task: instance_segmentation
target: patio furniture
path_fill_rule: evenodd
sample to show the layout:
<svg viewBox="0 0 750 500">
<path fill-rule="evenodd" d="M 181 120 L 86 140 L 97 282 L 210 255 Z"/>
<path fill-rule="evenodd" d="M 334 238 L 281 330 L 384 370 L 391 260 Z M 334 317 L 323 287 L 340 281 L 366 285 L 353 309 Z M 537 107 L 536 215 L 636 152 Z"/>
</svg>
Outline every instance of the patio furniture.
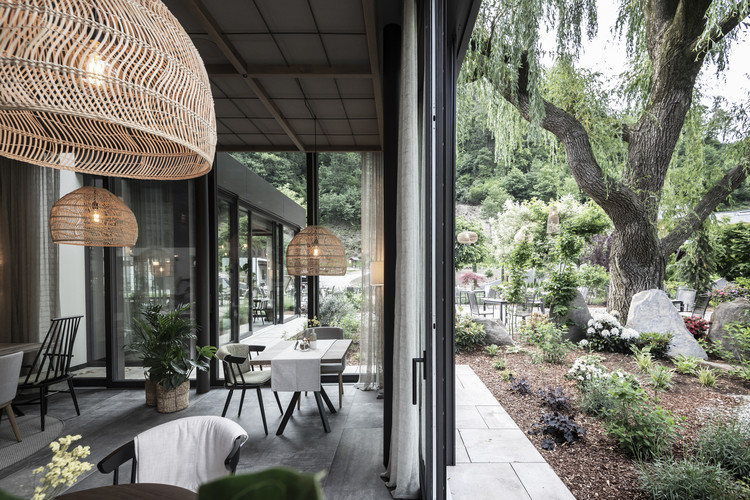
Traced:
<svg viewBox="0 0 750 500">
<path fill-rule="evenodd" d="M 704 318 L 708 306 L 710 302 L 712 296 L 711 292 L 708 292 L 697 295 L 692 313 L 692 317 L 697 317 Z"/>
<path fill-rule="evenodd" d="M 682 304 L 681 312 L 691 312 L 693 311 L 696 294 L 696 290 L 690 288 L 682 287 L 678 287 L 675 298 L 675 301 L 680 301 Z"/>
<path fill-rule="evenodd" d="M 228 474 L 234 474 L 239 460 L 240 449 L 247 439 L 247 433 L 240 425 L 226 418 L 214 416 L 198 416 L 179 419 L 156 426 L 139 434 L 132 440 L 111 453 L 97 464 L 98 471 L 107 474 L 114 471 L 113 484 L 117 486 L 119 478 L 118 470 L 121 465 L 132 459 L 131 476 L 131 483 L 155 483 L 173 485 L 196 492 L 200 485 Z"/>
<path fill-rule="evenodd" d="M 321 375 L 333 373 L 338 375 L 339 393 L 339 408 L 342 408 L 343 392 L 343 373 L 346 363 L 346 357 L 342 358 L 341 363 L 321 363 L 320 367 Z M 315 327 L 313 329 L 318 340 L 340 340 L 344 339 L 344 332 L 342 328 L 334 327 Z"/>
<path fill-rule="evenodd" d="M 266 316 L 266 306 L 268 299 L 264 297 L 262 298 L 253 298 L 253 322 L 257 319 L 261 320 L 263 325 L 265 324 Z"/>
<path fill-rule="evenodd" d="M 24 353 L 29 353 L 38 351 L 41 345 L 40 343 L 0 343 L 0 356 L 2 356 L 18 352 Z"/>
<path fill-rule="evenodd" d="M 222 414 L 223 418 L 226 414 L 235 389 L 241 389 L 242 393 L 238 410 L 238 418 L 241 413 L 247 388 L 256 390 L 265 434 L 268 435 L 267 425 L 262 395 L 261 387 L 271 380 L 271 370 L 264 371 L 262 366 L 256 371 L 254 365 L 250 364 L 251 357 L 250 352 L 261 352 L 266 348 L 262 346 L 252 346 L 239 343 L 235 344 L 226 344 L 220 347 L 215 356 L 222 362 L 224 369 L 224 387 L 229 390 Z M 283 413 L 278 394 L 274 393 L 279 409 Z"/>
<path fill-rule="evenodd" d="M 20 433 L 11 404 L 17 390 L 17 383 L 21 368 L 23 352 L 17 352 L 0 357 L 0 416 L 1 418 L 3 408 L 5 409 L 12 428 L 17 441 L 21 443 L 22 439 Z"/>
<path fill-rule="evenodd" d="M 522 318 L 525 323 L 526 318 L 532 314 L 535 305 L 541 305 L 536 299 L 536 293 L 526 295 L 523 303 L 519 304 L 512 304 L 509 314 L 510 325 L 509 326 L 511 335 L 516 332 L 517 326 L 518 318 Z"/>
<path fill-rule="evenodd" d="M 163 500 L 197 500 L 197 493 L 177 486 L 153 483 L 141 483 L 139 484 L 123 484 L 93 488 L 69 493 L 57 496 L 56 499 L 61 500 L 99 500 L 103 499 L 112 500 L 156 499 Z"/>
<path fill-rule="evenodd" d="M 24 368 L 28 369 L 24 378 L 18 383 L 18 391 L 24 391 L 29 390 L 38 391 L 38 397 L 15 404 L 32 404 L 39 400 L 41 417 L 41 431 L 45 430 L 45 417 L 47 410 L 47 397 L 60 392 L 70 392 L 78 417 L 80 412 L 72 381 L 73 376 L 70 372 L 70 366 L 73 355 L 72 351 L 77 332 L 82 316 L 70 316 L 72 317 L 52 318 L 50 327 L 32 364 Z M 69 390 L 65 391 L 58 390 L 50 392 L 49 387 L 63 382 L 67 382 Z"/>
<path fill-rule="evenodd" d="M 476 294 L 473 292 L 469 292 L 468 296 L 471 315 L 482 316 L 490 316 L 494 315 L 494 311 L 488 311 L 484 310 L 480 311 L 477 301 Z"/>
</svg>

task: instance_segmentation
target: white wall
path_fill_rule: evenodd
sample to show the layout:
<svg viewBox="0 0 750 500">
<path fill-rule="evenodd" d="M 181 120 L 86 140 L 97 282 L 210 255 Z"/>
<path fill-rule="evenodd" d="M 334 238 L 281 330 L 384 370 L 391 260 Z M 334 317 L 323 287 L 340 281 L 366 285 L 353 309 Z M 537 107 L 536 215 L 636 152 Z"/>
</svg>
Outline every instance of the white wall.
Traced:
<svg viewBox="0 0 750 500">
<path fill-rule="evenodd" d="M 72 365 L 74 366 L 85 363 L 87 359 L 86 352 L 86 292 L 85 269 L 85 255 L 83 246 L 69 245 L 58 245 L 58 273 L 60 312 L 60 316 L 83 315 L 74 347 Z M 83 185 L 81 176 L 72 171 L 60 170 L 60 197 L 77 189 Z"/>
</svg>

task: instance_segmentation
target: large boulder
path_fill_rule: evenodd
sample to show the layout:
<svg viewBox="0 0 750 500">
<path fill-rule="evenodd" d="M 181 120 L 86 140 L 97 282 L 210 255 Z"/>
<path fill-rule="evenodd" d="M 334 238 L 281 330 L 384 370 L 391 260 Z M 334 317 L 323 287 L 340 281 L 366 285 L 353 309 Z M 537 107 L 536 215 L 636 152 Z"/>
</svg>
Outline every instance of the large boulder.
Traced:
<svg viewBox="0 0 750 500">
<path fill-rule="evenodd" d="M 567 328 L 566 339 L 576 343 L 585 338 L 586 338 L 586 330 L 588 327 L 588 322 L 592 317 L 585 299 L 579 290 L 576 294 L 572 302 L 566 315 L 562 317 L 552 317 L 553 321 Z"/>
<path fill-rule="evenodd" d="M 735 356 L 739 353 L 732 347 L 726 335 L 727 333 L 726 327 L 731 323 L 738 322 L 742 322 L 746 323 L 750 322 L 750 301 L 745 298 L 738 298 L 731 302 L 724 302 L 719 304 L 715 309 L 711 317 L 711 322 L 708 335 L 709 340 L 716 343 L 721 342 L 723 348 L 732 352 Z M 742 353 L 747 357 L 750 353 Z"/>
<path fill-rule="evenodd" d="M 500 321 L 496 319 L 486 318 L 473 318 L 475 322 L 483 325 L 485 330 L 486 335 L 483 341 L 484 345 L 490 345 L 494 344 L 500 346 L 514 345 L 514 343 L 504 324 Z"/>
<path fill-rule="evenodd" d="M 640 292 L 634 295 L 629 310 L 626 326 L 634 329 L 641 333 L 646 332 L 673 333 L 673 338 L 667 353 L 668 357 L 675 357 L 681 354 L 700 358 L 707 359 L 707 354 L 687 329 L 681 316 L 664 291 L 655 289 Z"/>
</svg>

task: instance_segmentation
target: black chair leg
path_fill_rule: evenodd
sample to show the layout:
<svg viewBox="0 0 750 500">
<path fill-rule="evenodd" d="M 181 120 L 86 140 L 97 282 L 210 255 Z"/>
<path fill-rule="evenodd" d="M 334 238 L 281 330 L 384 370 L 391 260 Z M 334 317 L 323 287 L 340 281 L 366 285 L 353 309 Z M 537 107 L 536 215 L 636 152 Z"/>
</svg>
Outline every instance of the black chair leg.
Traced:
<svg viewBox="0 0 750 500">
<path fill-rule="evenodd" d="M 73 384 L 72 379 L 68 379 L 68 384 L 71 396 L 78 416 L 80 416 L 80 412 L 78 403 Z"/>
<path fill-rule="evenodd" d="M 233 389 L 230 389 L 225 403 L 223 411 L 221 416 L 225 418 L 233 393 Z"/>
<path fill-rule="evenodd" d="M 40 387 L 40 402 L 41 424 L 41 431 L 43 432 L 45 429 L 45 417 L 47 409 L 47 400 L 46 387 Z"/>
<path fill-rule="evenodd" d="M 281 414 L 282 415 L 283 415 L 283 411 L 281 403 L 277 392 L 274 391 L 274 395 L 279 409 Z"/>
<path fill-rule="evenodd" d="M 244 402 L 245 392 L 246 394 L 246 389 L 243 388 L 242 390 L 240 404 L 238 412 L 238 417 L 240 417 Z"/>
<path fill-rule="evenodd" d="M 264 428 L 265 434 L 268 435 L 267 423 L 266 420 L 263 401 L 262 396 L 261 388 L 257 386 L 257 393 L 260 409 L 262 419 Z"/>
</svg>

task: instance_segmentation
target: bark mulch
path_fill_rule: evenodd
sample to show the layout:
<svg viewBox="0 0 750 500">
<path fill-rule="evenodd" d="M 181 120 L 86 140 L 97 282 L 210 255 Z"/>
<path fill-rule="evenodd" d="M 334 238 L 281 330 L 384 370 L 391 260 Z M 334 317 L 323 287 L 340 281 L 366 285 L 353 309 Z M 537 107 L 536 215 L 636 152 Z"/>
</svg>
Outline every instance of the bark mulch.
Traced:
<svg viewBox="0 0 750 500">
<path fill-rule="evenodd" d="M 647 495 L 639 489 L 636 461 L 619 449 L 617 443 L 607 436 L 602 421 L 574 409 L 575 422 L 586 429 L 586 437 L 568 446 L 557 446 L 552 452 L 541 448 L 542 436 L 526 434 L 577 499 L 647 499 Z M 564 365 L 534 364 L 528 354 L 499 354 L 494 358 L 480 350 L 473 352 L 456 354 L 456 364 L 468 364 L 480 378 L 522 430 L 528 432 L 544 413 L 550 413 L 535 392 L 540 389 L 562 387 L 565 395 L 575 404 L 578 393 L 574 383 L 564 377 L 574 360 L 585 353 L 579 350 L 568 353 L 568 363 Z M 676 444 L 674 451 L 676 457 L 680 457 L 693 441 L 697 431 L 713 418 L 727 413 L 743 403 L 735 395 L 750 395 L 750 385 L 722 373 L 715 388 L 708 388 L 699 384 L 696 377 L 674 373 L 672 390 L 659 394 L 659 404 L 677 415 L 685 417 L 681 430 L 682 440 Z M 515 373 L 516 378 L 527 378 L 534 390 L 533 395 L 522 396 L 510 390 L 510 383 L 502 379 L 499 372 L 492 365 L 501 358 L 507 359 L 508 369 Z M 610 371 L 618 370 L 636 374 L 647 389 L 647 376 L 640 374 L 632 356 L 612 353 L 600 353 L 605 359 L 603 363 Z M 672 362 L 661 360 L 662 364 L 672 368 Z"/>
</svg>

